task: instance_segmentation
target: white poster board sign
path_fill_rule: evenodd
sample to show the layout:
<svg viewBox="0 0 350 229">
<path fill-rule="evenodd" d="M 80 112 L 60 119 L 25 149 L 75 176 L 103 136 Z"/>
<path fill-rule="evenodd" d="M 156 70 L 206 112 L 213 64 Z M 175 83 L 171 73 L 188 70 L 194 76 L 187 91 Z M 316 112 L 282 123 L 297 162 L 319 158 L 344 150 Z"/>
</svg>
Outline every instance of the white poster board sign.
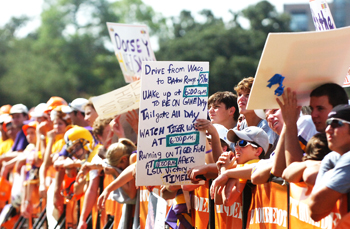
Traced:
<svg viewBox="0 0 350 229">
<path fill-rule="evenodd" d="M 309 0 L 309 3 L 312 16 L 316 31 L 321 31 L 334 29 L 336 28 L 331 12 L 326 0 Z"/>
<path fill-rule="evenodd" d="M 344 77 L 348 71 L 350 60 L 350 48 L 349 43 L 350 31 L 350 27 L 345 28 L 316 32 L 292 33 L 270 33 L 267 39 L 259 64 L 246 109 L 256 109 L 279 108 L 276 99 L 280 91 L 279 89 L 289 87 L 296 92 L 299 105 L 309 105 L 309 95 L 312 90 L 325 83 L 333 82 L 342 85 L 344 81 Z M 280 78 L 281 84 L 273 80 L 274 74 L 279 74 L 285 78 Z M 270 82 L 271 78 L 274 82 Z"/>
<path fill-rule="evenodd" d="M 191 184 L 187 174 L 188 169 L 205 163 L 205 147 L 206 137 L 204 132 L 197 131 L 194 127 L 194 123 L 196 119 L 207 119 L 207 113 L 208 88 L 209 76 L 209 62 L 166 62 L 143 62 L 141 84 L 141 97 L 139 117 L 139 127 L 137 161 L 136 180 L 136 186 L 170 185 Z"/>
<path fill-rule="evenodd" d="M 146 25 L 132 25 L 113 23 L 107 22 L 108 31 L 114 48 L 115 54 L 117 58 L 124 76 L 125 82 L 129 83 L 140 79 L 141 75 L 141 71 L 142 61 L 156 61 L 151 45 L 149 37 L 148 28 Z"/>
<path fill-rule="evenodd" d="M 141 81 L 139 80 L 130 84 L 99 96 L 91 98 L 95 109 L 98 114 L 100 118 L 109 118 L 114 117 L 117 115 L 125 113 L 134 109 L 139 109 L 140 99 Z"/>
</svg>

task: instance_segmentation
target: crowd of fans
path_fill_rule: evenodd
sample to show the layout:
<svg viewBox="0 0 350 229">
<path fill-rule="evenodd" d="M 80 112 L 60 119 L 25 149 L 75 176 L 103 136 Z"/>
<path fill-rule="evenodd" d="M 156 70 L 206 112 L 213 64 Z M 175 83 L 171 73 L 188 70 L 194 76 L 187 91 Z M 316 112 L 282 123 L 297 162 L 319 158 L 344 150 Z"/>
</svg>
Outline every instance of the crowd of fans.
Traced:
<svg viewBox="0 0 350 229">
<path fill-rule="evenodd" d="M 5 228 L 14 228 L 22 220 L 21 228 L 34 228 L 40 220 L 40 216 L 44 215 L 45 219 L 39 227 L 48 228 L 103 228 L 206 228 L 214 226 L 216 228 L 235 228 L 250 227 L 243 206 L 243 193 L 246 188 L 253 190 L 256 186 L 267 184 L 276 177 L 284 180 L 284 184 L 289 183 L 305 183 L 305 195 L 309 196 L 308 213 L 315 222 L 319 221 L 329 215 L 336 205 L 350 189 L 350 177 L 346 175 L 350 167 L 350 157 L 347 153 L 350 149 L 350 108 L 347 94 L 341 86 L 331 83 L 321 85 L 313 90 L 310 95 L 310 106 L 298 107 L 297 94 L 288 88 L 277 100 L 280 109 L 267 109 L 263 111 L 247 110 L 246 108 L 254 78 L 250 77 L 244 79 L 234 87 L 235 94 L 227 91 L 215 93 L 208 98 L 208 119 L 198 119 L 194 122 L 196 130 L 206 132 L 207 139 L 205 159 L 207 164 L 192 168 L 186 173 L 193 185 L 170 185 L 155 187 L 135 187 L 137 144 L 136 139 L 126 135 L 126 124 L 137 134 L 138 130 L 138 110 L 129 111 L 123 119 L 121 115 L 108 119 L 99 118 L 91 101 L 79 97 L 68 104 L 64 99 L 55 96 L 29 110 L 24 104 L 5 105 L 0 108 L 0 166 L 1 170 L 0 187 L 0 225 Z M 160 202 L 165 204 L 162 209 Z"/>
</svg>

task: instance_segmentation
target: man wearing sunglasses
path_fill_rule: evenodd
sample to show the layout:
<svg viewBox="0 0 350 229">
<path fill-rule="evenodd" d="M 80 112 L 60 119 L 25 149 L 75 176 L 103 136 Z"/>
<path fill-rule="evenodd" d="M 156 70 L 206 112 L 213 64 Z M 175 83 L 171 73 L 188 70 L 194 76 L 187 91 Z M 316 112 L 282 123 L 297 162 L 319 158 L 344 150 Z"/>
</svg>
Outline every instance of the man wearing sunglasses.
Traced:
<svg viewBox="0 0 350 229">
<path fill-rule="evenodd" d="M 350 152 L 350 105 L 338 105 L 329 113 L 327 121 L 325 122 L 328 145 L 332 152 L 325 156 L 325 157 L 322 161 L 321 165 L 311 197 L 309 205 L 312 220 L 318 221 L 327 216 L 331 211 L 335 205 L 338 199 L 342 198 L 343 194 L 350 193 Z"/>
</svg>

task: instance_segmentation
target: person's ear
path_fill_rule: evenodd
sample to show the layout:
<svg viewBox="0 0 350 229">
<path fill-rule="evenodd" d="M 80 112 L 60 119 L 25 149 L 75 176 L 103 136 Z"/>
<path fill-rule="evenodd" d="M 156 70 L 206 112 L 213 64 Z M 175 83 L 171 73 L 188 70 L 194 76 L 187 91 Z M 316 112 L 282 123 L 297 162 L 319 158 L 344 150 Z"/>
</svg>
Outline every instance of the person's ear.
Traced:
<svg viewBox="0 0 350 229">
<path fill-rule="evenodd" d="M 120 160 L 121 165 L 122 164 L 125 164 L 129 159 L 129 157 L 125 155 L 126 156 L 122 156 Z"/>
<path fill-rule="evenodd" d="M 263 151 L 262 147 L 258 147 L 256 151 L 256 154 L 254 154 L 258 157 L 260 157 L 260 156 Z"/>
<path fill-rule="evenodd" d="M 101 144 L 102 141 L 102 135 L 96 135 L 97 139 Z"/>
<path fill-rule="evenodd" d="M 233 105 L 230 109 L 229 107 L 229 113 L 230 115 L 234 115 L 234 114 L 236 110 L 234 106 Z"/>
</svg>

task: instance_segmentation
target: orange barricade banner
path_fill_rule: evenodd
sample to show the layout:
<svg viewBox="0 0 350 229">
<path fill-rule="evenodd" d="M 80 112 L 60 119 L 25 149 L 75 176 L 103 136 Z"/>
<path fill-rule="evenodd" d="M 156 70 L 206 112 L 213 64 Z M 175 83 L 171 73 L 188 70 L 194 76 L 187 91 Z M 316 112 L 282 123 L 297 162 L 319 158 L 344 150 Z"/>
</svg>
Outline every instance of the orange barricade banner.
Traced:
<svg viewBox="0 0 350 229">
<path fill-rule="evenodd" d="M 193 200 L 191 201 L 193 205 L 191 210 L 192 222 L 195 228 L 207 228 L 207 227 L 209 220 L 209 182 L 207 181 L 206 180 L 205 184 L 200 186 L 193 191 Z"/>
<path fill-rule="evenodd" d="M 100 225 L 102 229 L 107 223 L 107 215 L 115 216 L 114 217 L 114 224 L 113 228 L 118 228 L 120 217 L 121 219 L 123 205 L 112 199 L 112 192 L 106 201 L 105 205 L 105 209 L 101 211 L 101 221 L 100 219 L 101 224 Z M 115 178 L 111 175 L 107 174 L 104 175 L 103 187 L 106 188 L 114 179 Z M 94 225 L 96 225 L 95 220 L 97 220 L 96 215 L 97 217 L 97 212 L 94 212 L 94 220 L 93 218 Z M 97 207 L 92 210 L 98 211 Z"/>
<path fill-rule="evenodd" d="M 278 184 L 273 182 L 269 182 L 261 185 L 257 185 L 255 189 L 252 192 L 252 200 L 247 219 L 247 228 L 254 229 L 259 228 L 269 228 L 274 229 L 287 228 L 288 224 L 287 220 L 288 218 L 287 203 L 288 198 L 287 191 L 287 186 Z"/>
<path fill-rule="evenodd" d="M 338 200 L 335 206 L 332 211 L 328 216 L 317 222 L 313 221 L 310 216 L 308 209 L 307 203 L 310 197 L 311 190 L 308 191 L 308 189 L 305 183 L 301 182 L 302 183 L 291 183 L 290 186 L 290 228 L 312 228 L 317 229 L 321 228 L 323 229 L 325 228 L 330 229 L 335 228 L 342 216 L 346 214 L 347 210 L 347 206 L 346 201 L 342 201 Z M 348 198 L 344 194 L 342 198 Z"/>
<path fill-rule="evenodd" d="M 219 205 L 215 205 L 215 227 L 218 228 L 234 229 L 235 228 L 242 228 L 242 195 L 240 195 L 234 203 L 233 205 L 229 206 Z"/>
</svg>

